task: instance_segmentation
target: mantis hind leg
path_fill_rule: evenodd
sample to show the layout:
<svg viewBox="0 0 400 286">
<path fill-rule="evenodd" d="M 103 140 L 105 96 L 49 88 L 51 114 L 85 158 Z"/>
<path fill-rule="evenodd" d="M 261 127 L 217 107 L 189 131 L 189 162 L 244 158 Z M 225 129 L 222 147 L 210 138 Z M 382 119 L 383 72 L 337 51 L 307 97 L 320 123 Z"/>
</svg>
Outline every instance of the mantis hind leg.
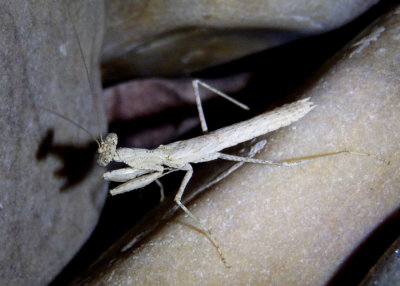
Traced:
<svg viewBox="0 0 400 286">
<path fill-rule="evenodd" d="M 342 151 L 333 152 L 322 154 L 311 155 L 303 157 L 279 161 L 257 159 L 238 156 L 221 153 L 220 152 L 218 158 L 231 161 L 244 162 L 250 163 L 270 165 L 281 166 L 293 166 L 298 165 L 314 160 L 322 158 L 336 156 L 344 154 L 350 154 L 358 156 L 366 156 L 371 157 L 377 160 L 381 161 L 386 164 L 390 164 L 390 162 L 373 154 L 346 150 L 340 150 Z"/>
</svg>

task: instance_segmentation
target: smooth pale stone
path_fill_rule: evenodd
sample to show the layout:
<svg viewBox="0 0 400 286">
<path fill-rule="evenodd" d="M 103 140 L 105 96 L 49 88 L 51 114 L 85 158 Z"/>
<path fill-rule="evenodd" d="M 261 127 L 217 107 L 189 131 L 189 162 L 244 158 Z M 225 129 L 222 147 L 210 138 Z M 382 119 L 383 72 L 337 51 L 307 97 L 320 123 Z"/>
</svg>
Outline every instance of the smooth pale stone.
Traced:
<svg viewBox="0 0 400 286">
<path fill-rule="evenodd" d="M 197 230 L 194 222 L 181 214 L 159 227 L 140 244 L 140 240 L 147 234 L 144 230 L 138 235 L 133 232 L 125 237 L 73 284 L 98 285 L 325 285 L 352 253 L 372 231 L 399 207 L 400 159 L 400 118 L 400 8 L 398 7 L 368 28 L 320 70 L 304 89 L 301 97 L 311 97 L 318 106 L 302 120 L 269 136 L 269 145 L 258 158 L 280 159 L 298 157 L 347 149 L 375 154 L 390 161 L 390 166 L 374 158 L 354 155 L 343 155 L 315 160 L 304 165 L 293 167 L 273 167 L 248 164 L 219 184 L 209 190 L 188 206 L 212 231 L 232 268 L 226 270 L 212 244 Z"/>
<path fill-rule="evenodd" d="M 109 82 L 118 81 L 134 76 L 179 75 L 203 69 L 233 60 L 255 52 L 280 45 L 300 38 L 325 32 L 341 26 L 354 19 L 379 1 L 375 0 L 348 0 L 332 1 L 326 0 L 272 1 L 258 0 L 249 2 L 240 0 L 228 1 L 214 1 L 198 0 L 194 2 L 182 0 L 174 1 L 114 1 L 105 1 L 107 17 L 102 59 L 105 80 Z"/>
<path fill-rule="evenodd" d="M 0 91 L 0 128 L 1 132 L 0 155 L 1 160 L 0 171 L 0 285 L 47 285 L 70 260 L 87 239 L 96 224 L 106 193 L 100 168 L 95 168 L 92 155 L 97 145 L 92 146 L 92 138 L 74 125 L 44 109 L 50 109 L 76 121 L 97 136 L 99 129 L 93 102 L 79 49 L 78 42 L 66 10 L 69 1 L 3 1 L 0 10 Z M 79 35 L 96 91 L 100 90 L 98 66 L 95 59 L 99 57 L 102 35 L 103 7 L 90 1 L 80 1 L 78 5 L 70 5 L 71 14 Z M 51 144 L 52 131 L 55 139 Z"/>
</svg>

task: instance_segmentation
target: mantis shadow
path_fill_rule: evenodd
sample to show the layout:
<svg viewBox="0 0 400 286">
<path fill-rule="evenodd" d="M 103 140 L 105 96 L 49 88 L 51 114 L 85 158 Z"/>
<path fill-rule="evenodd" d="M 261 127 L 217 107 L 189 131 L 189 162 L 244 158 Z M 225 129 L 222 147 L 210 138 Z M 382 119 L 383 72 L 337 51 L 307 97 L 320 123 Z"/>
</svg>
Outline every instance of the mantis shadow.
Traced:
<svg viewBox="0 0 400 286">
<path fill-rule="evenodd" d="M 60 188 L 60 192 L 64 192 L 83 181 L 93 168 L 94 166 L 93 162 L 96 151 L 98 147 L 96 143 L 94 142 L 82 145 L 62 144 L 54 144 L 54 129 L 48 129 L 45 136 L 39 144 L 36 154 L 36 159 L 40 161 L 44 160 L 49 156 L 54 156 L 64 163 L 61 167 L 54 171 L 54 176 L 65 180 L 65 184 Z"/>
</svg>

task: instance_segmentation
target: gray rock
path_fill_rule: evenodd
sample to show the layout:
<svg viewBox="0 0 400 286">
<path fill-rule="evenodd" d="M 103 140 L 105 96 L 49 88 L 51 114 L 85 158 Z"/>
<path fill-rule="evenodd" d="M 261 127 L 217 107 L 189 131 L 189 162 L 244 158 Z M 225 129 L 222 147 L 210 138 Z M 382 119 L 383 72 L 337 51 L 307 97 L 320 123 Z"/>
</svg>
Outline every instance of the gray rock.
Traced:
<svg viewBox="0 0 400 286">
<path fill-rule="evenodd" d="M 240 0 L 230 1 L 187 1 L 183 0 L 171 2 L 161 1 L 114 1 L 106 1 L 107 20 L 102 59 L 105 80 L 110 82 L 135 76 L 174 75 L 196 71 L 230 61 L 252 53 L 283 44 L 296 39 L 325 32 L 346 24 L 375 4 L 378 0 L 327 1 L 313 0 L 291 1 L 268 1 L 260 0 L 249 3 Z"/>
<path fill-rule="evenodd" d="M 400 285 L 400 256 L 399 258 L 400 251 L 400 239 L 398 238 L 387 250 L 382 256 L 379 260 L 377 264 L 370 270 L 368 274 L 363 280 L 360 284 L 360 286 L 369 286 L 378 285 L 383 286 Z"/>
<path fill-rule="evenodd" d="M 101 179 L 101 169 L 94 167 L 92 138 L 70 123 L 49 111 L 54 111 L 74 120 L 97 135 L 100 130 L 94 109 L 102 107 L 100 102 L 97 107 L 93 103 L 78 44 L 71 20 L 75 23 L 97 95 L 100 85 L 99 80 L 98 61 L 103 31 L 103 6 L 90 0 L 70 5 L 72 20 L 67 15 L 67 1 L 4 1 L 0 6 L 0 71 L 0 128 L 1 132 L 0 151 L 0 285 L 47 285 L 73 256 L 87 239 L 96 224 L 106 193 L 105 186 Z"/>
<path fill-rule="evenodd" d="M 138 285 L 318 285 L 327 284 L 338 269 L 371 232 L 375 228 L 399 207 L 399 169 L 400 99 L 398 95 L 400 88 L 400 7 L 391 12 L 367 29 L 320 70 L 303 89 L 293 96 L 311 97 L 318 107 L 296 124 L 274 133 L 268 137 L 269 145 L 258 158 L 286 159 L 338 151 L 344 149 L 370 153 L 391 161 L 389 165 L 376 158 L 350 154 L 318 159 L 301 166 L 288 168 L 247 165 L 187 206 L 213 231 L 232 268 L 228 270 L 224 267 L 214 247 L 196 228 L 192 220 L 180 215 L 158 227 L 152 235 L 146 237 L 144 229 L 135 230 L 122 239 L 82 276 L 75 281 L 74 285 Z"/>
</svg>

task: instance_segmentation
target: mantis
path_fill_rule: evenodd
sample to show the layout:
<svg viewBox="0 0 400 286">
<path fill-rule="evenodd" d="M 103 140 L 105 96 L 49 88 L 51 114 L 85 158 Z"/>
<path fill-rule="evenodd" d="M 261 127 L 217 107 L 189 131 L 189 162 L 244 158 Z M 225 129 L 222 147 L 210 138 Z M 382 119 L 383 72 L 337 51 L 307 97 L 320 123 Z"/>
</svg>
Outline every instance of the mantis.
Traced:
<svg viewBox="0 0 400 286">
<path fill-rule="evenodd" d="M 117 195 L 144 187 L 153 182 L 159 183 L 158 179 L 165 175 L 175 171 L 182 171 L 186 172 L 174 200 L 177 205 L 190 217 L 197 223 L 216 248 L 224 264 L 228 267 L 226 260 L 219 246 L 209 230 L 203 226 L 199 219 L 181 202 L 186 187 L 193 174 L 192 164 L 221 159 L 233 161 L 281 166 L 290 166 L 302 163 L 301 160 L 293 162 L 262 160 L 232 155 L 219 152 L 224 149 L 273 131 L 299 120 L 316 107 L 309 98 L 306 98 L 283 106 L 245 121 L 226 127 L 217 130 L 201 136 L 160 146 L 154 150 L 135 148 L 117 148 L 118 138 L 115 133 L 108 134 L 105 139 L 99 142 L 98 155 L 98 164 L 103 167 L 107 166 L 111 161 L 124 163 L 128 167 L 105 172 L 102 177 L 107 181 L 122 183 L 109 191 L 111 195 Z M 198 80 L 192 82 L 203 132 L 207 133 L 208 129 L 205 121 L 200 99 L 199 85 L 214 91 L 214 89 L 205 83 Z M 220 95 L 245 108 L 245 106 L 219 91 L 216 92 Z"/>
<path fill-rule="evenodd" d="M 185 171 L 184 176 L 174 199 L 175 203 L 191 218 L 198 224 L 203 232 L 216 248 L 221 259 L 226 267 L 230 267 L 219 245 L 211 233 L 189 209 L 181 202 L 185 189 L 193 174 L 192 164 L 221 159 L 245 163 L 251 163 L 278 166 L 294 166 L 313 159 L 347 153 L 359 155 L 377 157 L 367 153 L 362 153 L 345 150 L 321 155 L 316 155 L 289 161 L 281 161 L 263 160 L 227 154 L 220 151 L 289 125 L 301 119 L 317 106 L 308 98 L 299 100 L 262 114 L 248 120 L 219 129 L 209 133 L 200 99 L 199 86 L 206 88 L 227 99 L 245 109 L 248 107 L 201 81 L 195 79 L 192 83 L 202 129 L 205 134 L 191 139 L 174 142 L 166 145 L 161 145 L 153 150 L 137 148 L 117 148 L 118 136 L 114 133 L 109 133 L 104 139 L 96 140 L 99 146 L 97 164 L 105 168 L 111 161 L 124 163 L 126 167 L 110 171 L 106 171 L 103 175 L 103 180 L 122 183 L 109 191 L 111 195 L 117 195 L 144 187 L 155 182 L 163 189 L 158 179 L 170 173 L 177 171 Z M 84 58 L 83 59 L 84 64 L 91 91 L 93 90 L 88 70 Z M 74 24 L 73 26 L 78 42 L 82 58 L 83 54 Z"/>
<path fill-rule="evenodd" d="M 103 176 L 104 180 L 122 183 L 109 191 L 111 195 L 116 195 L 142 188 L 154 182 L 161 186 L 161 193 L 163 198 L 162 186 L 158 179 L 172 172 L 179 171 L 186 172 L 174 199 L 175 203 L 191 218 L 197 223 L 203 232 L 216 248 L 221 259 L 226 267 L 230 268 L 219 245 L 211 233 L 191 211 L 181 202 L 185 189 L 193 174 L 192 164 L 221 159 L 245 163 L 251 163 L 278 166 L 294 166 L 314 159 L 348 153 L 357 155 L 373 157 L 385 161 L 371 154 L 356 152 L 347 150 L 310 156 L 294 160 L 282 161 L 263 160 L 227 154 L 220 151 L 289 125 L 301 119 L 317 106 L 308 98 L 299 100 L 293 103 L 285 105 L 247 120 L 207 133 L 208 129 L 205 119 L 200 99 L 199 86 L 202 86 L 213 91 L 236 104 L 247 109 L 247 107 L 225 94 L 198 80 L 193 80 L 192 84 L 197 104 L 201 124 L 204 135 L 160 146 L 152 150 L 137 148 L 117 148 L 118 136 L 114 133 L 110 133 L 99 143 L 97 164 L 105 168 L 111 161 L 125 163 L 127 167 L 105 172 Z"/>
</svg>

